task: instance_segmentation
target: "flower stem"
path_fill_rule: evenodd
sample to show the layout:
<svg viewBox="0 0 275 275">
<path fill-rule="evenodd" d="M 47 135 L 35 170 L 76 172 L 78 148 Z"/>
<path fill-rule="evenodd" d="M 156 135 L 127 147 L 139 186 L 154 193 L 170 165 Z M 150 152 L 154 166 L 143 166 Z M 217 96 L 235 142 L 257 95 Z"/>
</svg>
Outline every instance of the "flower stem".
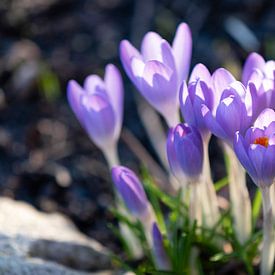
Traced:
<svg viewBox="0 0 275 275">
<path fill-rule="evenodd" d="M 197 222 L 197 226 L 201 226 L 202 222 L 201 203 L 201 198 L 200 194 L 201 192 L 200 185 L 202 185 L 198 182 L 193 182 L 189 184 L 190 188 L 190 196 L 189 211 L 189 215 L 191 223 L 191 227 L 195 221 Z"/>
<path fill-rule="evenodd" d="M 228 170 L 229 190 L 231 205 L 232 212 L 234 223 L 234 228 L 238 239 L 241 244 L 243 244 L 249 239 L 251 232 L 252 227 L 251 204 L 248 191 L 246 186 L 246 182 L 245 171 L 242 166 L 239 162 L 234 152 L 231 147 L 226 144 L 224 144 L 225 149 L 228 159 L 229 164 L 227 168 Z"/>
<path fill-rule="evenodd" d="M 117 145 L 115 144 L 111 146 L 110 146 L 107 148 L 102 149 L 102 151 L 105 157 L 108 164 L 109 169 L 111 170 L 113 166 L 116 166 L 120 164 L 120 162 L 118 156 L 117 149 Z"/>
<path fill-rule="evenodd" d="M 271 201 L 271 188 L 268 186 L 261 187 L 263 202 L 263 246 L 261 263 L 260 267 L 260 271 L 261 275 L 268 275 L 272 273 L 274 263 L 275 247 L 275 238 L 273 221 L 273 217 Z M 273 199 L 274 195 L 272 198 Z"/>
<path fill-rule="evenodd" d="M 204 154 L 203 171 L 202 178 L 204 181 L 201 185 L 202 189 L 202 193 L 206 195 L 205 196 L 201 196 L 202 198 L 204 221 L 206 225 L 207 226 L 211 228 L 212 227 L 218 222 L 220 215 L 218 207 L 218 203 L 217 196 L 211 176 L 211 171 L 209 159 L 208 147 L 209 143 L 209 139 L 205 140 L 203 144 Z"/>
<path fill-rule="evenodd" d="M 165 117 L 166 122 L 169 128 L 174 127 L 179 123 L 180 123 L 180 119 L 178 107 L 173 114 L 174 115 L 170 115 L 170 114 Z"/>
</svg>

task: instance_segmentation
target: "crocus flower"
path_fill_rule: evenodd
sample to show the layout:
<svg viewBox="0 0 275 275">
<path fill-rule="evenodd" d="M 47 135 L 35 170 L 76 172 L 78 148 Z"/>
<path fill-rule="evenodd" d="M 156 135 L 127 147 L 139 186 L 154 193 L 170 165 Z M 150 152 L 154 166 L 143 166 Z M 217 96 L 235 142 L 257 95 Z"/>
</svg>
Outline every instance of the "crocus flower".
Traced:
<svg viewBox="0 0 275 275">
<path fill-rule="evenodd" d="M 236 131 L 241 131 L 242 133 L 251 125 L 253 112 L 252 105 L 253 99 L 250 90 L 245 88 L 241 82 L 235 81 L 230 84 L 229 87 L 224 90 L 221 95 L 219 102 L 216 106 L 212 111 L 204 104 L 201 109 L 202 113 L 205 123 L 212 133 L 226 141 L 231 147 L 232 145 Z"/>
<path fill-rule="evenodd" d="M 98 75 L 91 75 L 86 78 L 82 87 L 74 80 L 69 81 L 67 89 L 67 94 L 69 103 L 76 116 L 88 134 L 91 139 L 101 150 L 105 151 L 116 144 L 120 134 L 123 114 L 123 86 L 121 76 L 117 68 L 113 64 L 107 65 L 105 75 L 103 81 Z"/>
<path fill-rule="evenodd" d="M 171 264 L 164 247 L 163 238 L 159 229 L 156 223 L 153 223 L 152 229 L 152 233 L 153 247 L 152 245 L 153 255 L 156 267 L 159 270 L 171 270 Z"/>
<path fill-rule="evenodd" d="M 257 104 L 259 111 L 257 115 L 265 108 L 275 108 L 275 61 L 271 60 L 266 62 L 265 61 L 262 56 L 256 53 L 251 53 L 248 57 L 244 65 L 242 77 L 242 82 L 246 85 L 250 86 L 250 87 L 257 96 Z"/>
<path fill-rule="evenodd" d="M 271 109 L 264 109 L 255 122 L 253 127 L 249 128 L 243 136 L 240 132 L 236 132 L 234 143 L 234 149 L 237 156 L 239 160 L 244 167 L 247 171 L 253 180 L 258 186 L 262 187 L 271 185 L 275 177 L 275 112 Z"/>
<path fill-rule="evenodd" d="M 135 216 L 139 218 L 143 216 L 146 212 L 148 210 L 149 204 L 148 200 L 145 193 L 142 185 L 138 178 L 133 171 L 125 167 L 121 166 L 116 166 L 112 168 L 112 178 L 115 185 L 118 191 L 130 212 Z"/>
<path fill-rule="evenodd" d="M 202 64 L 197 64 L 192 71 L 188 84 L 184 81 L 181 86 L 180 91 L 180 103 L 181 111 L 185 121 L 190 125 L 196 127 L 200 132 L 202 136 L 205 141 L 209 140 L 210 132 L 205 122 L 201 110 L 203 104 L 211 111 L 215 110 L 219 102 L 222 93 L 232 82 L 236 81 L 234 77 L 226 70 L 222 68 L 217 69 L 212 76 L 206 67 Z"/>
<path fill-rule="evenodd" d="M 203 159 L 203 148 L 202 139 L 200 134 L 197 129 L 193 127 L 186 124 L 178 124 L 175 128 L 171 128 L 168 135 L 167 144 L 167 154 L 170 167 L 174 175 L 181 181 L 193 182 L 197 181 L 200 176 L 202 171 Z"/>
<path fill-rule="evenodd" d="M 264 58 L 260 55 L 254 52 L 249 55 L 244 65 L 242 76 L 242 81 L 246 86 L 251 80 L 255 80 L 255 73 L 259 76 L 264 83 L 262 84 L 267 88 L 273 88 L 274 90 L 274 79 L 275 65 L 275 61 L 273 60 L 272 60 L 265 62 Z"/>
<path fill-rule="evenodd" d="M 123 40 L 120 45 L 120 57 L 125 70 L 128 76 L 148 102 L 160 113 L 164 116 L 169 126 L 174 126 L 178 121 L 178 93 L 180 85 L 185 78 L 186 80 L 189 70 L 192 47 L 192 40 L 190 30 L 187 24 L 181 23 L 178 28 L 171 47 L 167 41 L 163 39 L 155 32 L 148 32 L 144 37 L 141 46 L 141 52 L 134 48 L 129 41 Z"/>
<path fill-rule="evenodd" d="M 272 201 L 274 198 L 274 189 L 269 188 L 274 184 L 275 174 L 275 114 L 274 110 L 268 108 L 263 110 L 255 122 L 253 127 L 248 129 L 244 136 L 237 132 L 235 137 L 234 148 L 236 154 L 239 160 L 251 177 L 256 185 L 260 188 L 262 194 L 263 204 L 263 241 L 262 256 L 260 270 L 260 274 L 271 274 L 274 267 L 275 245 L 274 223 Z"/>
</svg>

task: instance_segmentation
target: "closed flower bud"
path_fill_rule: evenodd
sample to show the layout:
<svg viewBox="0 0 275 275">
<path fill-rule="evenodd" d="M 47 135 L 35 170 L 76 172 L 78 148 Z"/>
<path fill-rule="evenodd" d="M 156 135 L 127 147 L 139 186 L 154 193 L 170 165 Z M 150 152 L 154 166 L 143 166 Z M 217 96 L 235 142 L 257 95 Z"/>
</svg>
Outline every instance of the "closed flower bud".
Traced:
<svg viewBox="0 0 275 275">
<path fill-rule="evenodd" d="M 193 127 L 186 124 L 178 124 L 175 128 L 171 128 L 168 135 L 167 144 L 167 153 L 168 159 L 171 169 L 174 174 L 180 181 L 184 179 L 189 182 L 197 181 L 200 176 L 202 172 L 203 158 L 203 145 L 201 136 L 197 129 Z"/>
<path fill-rule="evenodd" d="M 116 188 L 130 212 L 135 216 L 140 219 L 146 215 L 149 207 L 149 203 L 145 193 L 142 185 L 135 173 L 129 169 L 125 167 L 121 166 L 116 166 L 112 168 L 112 178 Z"/>
</svg>

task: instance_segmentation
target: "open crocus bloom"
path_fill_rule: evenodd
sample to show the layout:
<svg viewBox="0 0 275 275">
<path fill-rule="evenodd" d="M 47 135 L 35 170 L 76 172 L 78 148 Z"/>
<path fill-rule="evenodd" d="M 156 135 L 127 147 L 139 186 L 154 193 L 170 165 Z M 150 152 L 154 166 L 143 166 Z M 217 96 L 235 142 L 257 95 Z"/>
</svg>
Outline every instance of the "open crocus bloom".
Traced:
<svg viewBox="0 0 275 275">
<path fill-rule="evenodd" d="M 120 57 L 125 70 L 128 76 L 148 102 L 160 113 L 164 116 L 169 126 L 174 126 L 178 121 L 178 95 L 179 87 L 183 80 L 187 78 L 189 70 L 192 48 L 192 40 L 190 30 L 187 24 L 183 23 L 178 26 L 178 28 L 171 48 L 167 41 L 163 39 L 155 32 L 149 32 L 144 36 L 141 47 L 141 52 L 134 48 L 129 41 L 123 40 L 120 45 Z"/>
<path fill-rule="evenodd" d="M 110 63 L 106 68 L 105 76 L 103 81 L 98 75 L 91 75 L 86 78 L 82 88 L 76 81 L 72 80 L 68 83 L 67 92 L 68 100 L 73 111 L 93 142 L 101 149 L 105 150 L 116 143 L 120 134 L 123 114 L 123 86 L 121 76 L 117 68 Z"/>
<path fill-rule="evenodd" d="M 236 80 L 226 69 L 220 68 L 215 71 L 212 76 L 206 67 L 202 64 L 197 64 L 192 71 L 189 81 L 188 86 L 185 81 L 184 81 L 180 89 L 180 105 L 182 114 L 185 120 L 188 124 L 193 126 L 197 128 L 200 132 L 203 138 L 206 140 L 210 137 L 210 133 L 209 129 L 206 124 L 201 111 L 202 105 L 205 105 L 211 111 L 215 112 L 220 100 L 222 92 L 227 88 Z"/>
<path fill-rule="evenodd" d="M 239 132 L 236 133 L 234 143 L 234 150 L 239 160 L 251 177 L 256 184 L 261 187 L 270 186 L 275 178 L 275 113 L 272 109 L 264 109 L 255 122 L 253 127 L 249 128 L 246 132 L 244 136 Z"/>
<path fill-rule="evenodd" d="M 230 84 L 228 88 L 223 91 L 221 96 L 219 102 L 212 111 L 205 105 L 202 105 L 202 115 L 204 119 L 205 123 L 211 132 L 220 138 L 224 139 L 230 146 L 232 145 L 236 131 L 241 131 L 242 134 L 252 123 L 252 117 L 254 113 L 253 106 L 254 99 L 249 89 L 245 88 L 241 82 L 235 81 Z"/>
<path fill-rule="evenodd" d="M 201 136 L 197 129 L 193 127 L 186 124 L 178 124 L 175 128 L 171 128 L 168 135 L 167 142 L 167 155 L 170 167 L 173 173 L 180 181 L 187 182 L 196 182 L 200 177 L 202 172 L 203 156 L 203 145 Z"/>
</svg>

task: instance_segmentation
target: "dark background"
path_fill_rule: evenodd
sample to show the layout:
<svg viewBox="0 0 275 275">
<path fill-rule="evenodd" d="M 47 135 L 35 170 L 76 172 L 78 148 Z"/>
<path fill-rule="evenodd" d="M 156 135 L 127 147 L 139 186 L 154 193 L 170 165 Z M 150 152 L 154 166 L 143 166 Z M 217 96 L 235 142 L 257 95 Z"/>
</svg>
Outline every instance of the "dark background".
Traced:
<svg viewBox="0 0 275 275">
<path fill-rule="evenodd" d="M 102 154 L 89 140 L 69 108 L 66 98 L 66 84 L 69 79 L 75 79 L 81 83 L 87 75 L 94 73 L 103 75 L 105 64 L 114 63 L 121 69 L 121 65 L 118 56 L 119 40 L 128 39 L 138 48 L 143 36 L 149 30 L 157 31 L 166 39 L 171 42 L 177 25 L 184 20 L 191 26 L 194 44 L 193 48 L 192 67 L 199 62 L 205 63 L 212 71 L 218 67 L 223 66 L 229 69 L 238 77 L 242 64 L 249 52 L 258 51 L 267 59 L 275 59 L 275 1 L 239 0 L 194 1 L 180 0 L 171 1 L 133 0 L 0 0 L 0 194 L 29 202 L 39 209 L 48 212 L 59 211 L 69 216 L 82 231 L 112 248 L 118 248 L 111 231 L 107 229 L 107 222 L 113 222 L 114 218 L 107 210 L 112 203 L 111 183 L 108 169 Z M 143 127 L 138 117 L 133 88 L 123 71 L 125 87 L 125 111 L 124 124 L 144 146 L 155 157 Z M 136 169 L 139 165 L 139 161 L 123 140 L 118 144 L 122 163 Z M 224 173 L 224 168 L 216 146 L 212 146 L 210 151 L 213 162 L 213 176 L 218 180 Z"/>
</svg>

